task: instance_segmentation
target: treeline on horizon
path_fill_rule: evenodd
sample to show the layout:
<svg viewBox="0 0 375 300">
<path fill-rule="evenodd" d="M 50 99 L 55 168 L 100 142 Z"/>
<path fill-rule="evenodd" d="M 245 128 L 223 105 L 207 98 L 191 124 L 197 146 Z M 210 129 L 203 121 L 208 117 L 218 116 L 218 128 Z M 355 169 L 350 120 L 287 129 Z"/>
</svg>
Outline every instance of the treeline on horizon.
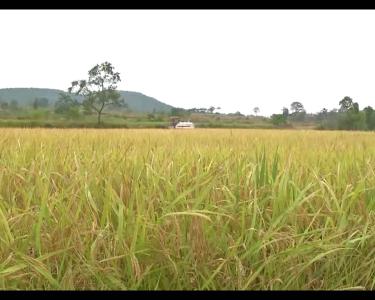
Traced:
<svg viewBox="0 0 375 300">
<path fill-rule="evenodd" d="M 293 102 L 291 105 L 291 112 L 286 108 L 284 106 L 282 114 L 274 114 L 270 117 L 274 125 L 283 126 L 288 125 L 288 121 L 306 122 L 306 121 L 318 123 L 317 129 L 342 130 L 375 130 L 375 115 L 374 110 L 370 105 L 361 110 L 360 111 L 358 102 L 354 102 L 352 98 L 345 96 L 339 103 L 339 109 L 335 108 L 329 111 L 325 107 L 319 112 L 315 114 L 307 114 L 301 102 Z"/>
<path fill-rule="evenodd" d="M 188 109 L 172 107 L 164 104 L 168 108 L 157 112 L 155 106 L 145 114 L 144 104 L 130 115 L 129 106 L 123 94 L 117 91 L 117 85 L 121 80 L 120 73 L 115 71 L 114 65 L 107 61 L 90 68 L 86 79 L 72 81 L 67 93 L 63 91 L 59 93 L 53 104 L 46 98 L 35 98 L 32 103 L 21 107 L 16 99 L 0 100 L 0 126 L 18 126 L 22 123 L 27 126 L 56 127 L 66 127 L 69 121 L 69 126 L 91 126 L 96 122 L 96 126 L 117 127 L 149 127 L 168 128 L 178 120 L 189 119 L 197 123 L 198 127 L 225 128 L 291 128 L 306 127 L 318 129 L 345 130 L 375 130 L 375 115 L 374 110 L 370 105 L 360 111 L 358 103 L 348 96 L 344 97 L 339 103 L 339 108 L 328 111 L 325 107 L 318 113 L 307 113 L 302 103 L 297 101 L 291 103 L 290 109 L 284 107 L 281 114 L 273 114 L 270 118 L 257 115 L 261 112 L 258 106 L 253 108 L 254 115 L 244 115 L 239 111 L 227 114 L 219 113 L 220 107 L 211 106 L 207 108 L 194 108 Z M 138 99 L 136 103 L 143 103 Z"/>
<path fill-rule="evenodd" d="M 304 124 L 302 123 L 316 124 L 316 129 L 325 130 L 375 130 L 375 114 L 374 110 L 370 105 L 361 110 L 360 111 L 358 102 L 354 102 L 351 97 L 345 96 L 339 103 L 339 108 L 335 108 L 331 110 L 324 108 L 319 113 L 307 113 L 302 103 L 297 101 L 291 103 L 290 109 L 283 107 L 281 114 L 272 114 L 270 118 L 266 118 L 276 127 L 283 128 L 293 127 L 293 124 Z M 187 116 L 191 113 L 212 113 L 221 108 L 212 106 L 209 108 L 194 108 L 190 109 L 176 108 L 173 113 L 176 115 Z M 238 111 L 235 113 L 230 113 L 229 115 L 246 117 Z M 253 112 L 257 115 L 260 111 L 259 107 L 254 107 Z"/>
<path fill-rule="evenodd" d="M 260 122 L 264 122 L 272 124 L 274 128 L 290 128 L 302 126 L 308 124 L 313 124 L 315 129 L 324 130 L 375 130 L 375 113 L 372 107 L 368 106 L 360 110 L 358 102 L 354 102 L 352 98 L 346 96 L 338 103 L 340 108 L 335 108 L 331 110 L 324 108 L 318 113 L 307 113 L 302 103 L 296 101 L 291 103 L 290 108 L 283 107 L 281 114 L 272 114 L 270 118 L 259 115 L 260 110 L 257 106 L 253 109 L 254 115 L 247 116 L 238 111 L 234 113 L 220 113 L 220 107 L 211 106 L 208 108 L 193 108 L 189 109 L 179 108 L 173 108 L 168 112 L 155 112 L 144 114 L 139 113 L 138 121 L 155 121 L 168 123 L 171 118 L 189 119 L 195 115 L 202 115 L 215 122 L 209 122 L 211 126 L 201 126 L 204 127 L 220 127 L 221 116 L 225 116 L 237 120 L 255 118 Z M 0 100 L 0 108 L 3 117 L 17 116 L 17 119 L 50 119 L 52 114 L 58 117 L 62 117 L 68 120 L 79 120 L 93 113 L 86 107 L 81 109 L 74 102 L 66 101 L 66 95 L 61 93 L 59 101 L 52 103 L 46 98 L 35 98 L 30 106 L 19 105 L 17 100 L 6 101 Z M 123 111 L 124 116 L 128 113 L 137 113 L 127 110 Z M 111 111 L 107 114 L 111 116 Z M 107 122 L 108 127 L 111 122 Z M 159 127 L 163 128 L 163 126 L 159 124 Z"/>
</svg>

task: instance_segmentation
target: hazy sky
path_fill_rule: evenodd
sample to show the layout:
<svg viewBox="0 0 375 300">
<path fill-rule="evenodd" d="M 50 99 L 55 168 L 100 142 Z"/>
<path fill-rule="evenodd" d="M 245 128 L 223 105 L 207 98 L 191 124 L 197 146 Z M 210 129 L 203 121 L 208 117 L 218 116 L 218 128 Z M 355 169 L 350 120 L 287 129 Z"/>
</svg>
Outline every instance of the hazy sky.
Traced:
<svg viewBox="0 0 375 300">
<path fill-rule="evenodd" d="M 339 106 L 338 102 L 346 95 L 359 102 L 361 108 L 367 105 L 375 105 L 375 11 L 319 10 L 111 10 L 44 10 L 18 11 L 2 10 L 0 16 L 0 88 L 15 87 L 31 87 L 67 89 L 71 81 L 86 78 L 88 70 L 96 64 L 106 61 L 111 62 L 123 77 L 118 89 L 141 92 L 171 105 L 186 108 L 197 107 L 220 106 L 223 112 L 234 112 L 238 110 L 245 114 L 251 114 L 253 107 L 258 106 L 264 115 L 281 112 L 283 106 L 289 107 L 292 101 L 301 101 L 309 112 L 315 112 L 324 107 L 331 109 Z"/>
</svg>

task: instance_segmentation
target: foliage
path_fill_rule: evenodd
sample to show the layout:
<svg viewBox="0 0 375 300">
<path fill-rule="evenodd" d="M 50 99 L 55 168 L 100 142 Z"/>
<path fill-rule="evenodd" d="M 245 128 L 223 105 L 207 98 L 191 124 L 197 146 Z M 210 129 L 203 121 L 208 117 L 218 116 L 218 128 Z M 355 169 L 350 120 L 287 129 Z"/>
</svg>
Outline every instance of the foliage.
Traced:
<svg viewBox="0 0 375 300">
<path fill-rule="evenodd" d="M 287 123 L 287 117 L 285 115 L 281 114 L 273 114 L 271 117 L 271 123 L 276 126 L 280 127 L 281 126 L 285 126 Z"/>
<path fill-rule="evenodd" d="M 68 88 L 68 93 L 73 93 L 84 97 L 82 104 L 86 111 L 91 110 L 95 111 L 98 116 L 98 124 L 100 124 L 103 110 L 109 106 L 124 106 L 125 102 L 121 95 L 116 91 L 118 82 L 121 81 L 120 74 L 114 71 L 112 64 L 108 62 L 107 62 L 94 66 L 88 73 L 88 80 L 73 81 L 72 86 Z"/>
<path fill-rule="evenodd" d="M 300 113 L 305 111 L 304 108 L 303 104 L 301 102 L 295 101 L 296 102 L 292 102 L 291 105 L 290 109 L 293 115 L 294 112 L 295 113 Z"/>
<path fill-rule="evenodd" d="M 340 107 L 340 112 L 346 112 L 350 110 L 353 106 L 353 102 L 352 98 L 348 97 L 349 96 L 345 96 L 339 103 Z"/>
<path fill-rule="evenodd" d="M 48 107 L 49 103 L 49 100 L 47 98 L 43 97 L 40 98 L 36 97 L 33 102 L 32 107 L 33 105 L 33 109 L 44 108 Z"/>
<path fill-rule="evenodd" d="M 286 119 L 289 115 L 289 109 L 285 107 L 284 106 L 282 110 L 282 114 Z"/>
<path fill-rule="evenodd" d="M 58 100 L 55 104 L 55 113 L 64 115 L 68 117 L 69 118 L 75 119 L 79 117 L 80 113 L 79 112 L 80 103 L 75 99 L 71 97 L 71 95 L 64 93 L 60 93 L 60 96 Z"/>
<path fill-rule="evenodd" d="M 170 116 L 186 116 L 190 114 L 190 112 L 189 111 L 182 108 L 174 107 L 170 110 Z"/>
<path fill-rule="evenodd" d="M 260 111 L 259 107 L 255 107 L 254 106 L 253 111 L 255 114 L 256 116 Z"/>
<path fill-rule="evenodd" d="M 375 128 L 375 114 L 373 108 L 371 106 L 367 106 L 369 107 L 364 108 L 365 118 L 366 126 L 368 130 L 374 130 Z"/>
</svg>

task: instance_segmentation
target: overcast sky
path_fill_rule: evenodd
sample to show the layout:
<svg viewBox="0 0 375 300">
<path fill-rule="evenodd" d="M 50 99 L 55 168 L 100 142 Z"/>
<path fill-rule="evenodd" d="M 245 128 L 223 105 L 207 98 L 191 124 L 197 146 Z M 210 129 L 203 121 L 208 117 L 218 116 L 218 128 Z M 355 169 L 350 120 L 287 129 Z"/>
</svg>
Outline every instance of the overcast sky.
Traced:
<svg viewBox="0 0 375 300">
<path fill-rule="evenodd" d="M 375 106 L 375 11 L 321 10 L 94 10 L 29 10 L 19 11 L 1 10 L 0 15 L 0 88 L 19 87 L 53 88 L 66 90 L 73 80 L 86 78 L 88 70 L 96 64 L 106 61 L 111 62 L 122 77 L 119 89 L 140 92 L 174 106 L 187 108 L 198 107 L 220 106 L 223 112 L 240 111 L 245 114 L 251 114 L 253 107 L 258 106 L 262 114 L 280 113 L 283 106 L 289 107 L 292 101 L 301 101 L 308 112 L 316 112 L 325 107 L 329 109 L 339 106 L 338 102 L 345 96 L 350 96 L 363 107 L 369 105 Z"/>
</svg>

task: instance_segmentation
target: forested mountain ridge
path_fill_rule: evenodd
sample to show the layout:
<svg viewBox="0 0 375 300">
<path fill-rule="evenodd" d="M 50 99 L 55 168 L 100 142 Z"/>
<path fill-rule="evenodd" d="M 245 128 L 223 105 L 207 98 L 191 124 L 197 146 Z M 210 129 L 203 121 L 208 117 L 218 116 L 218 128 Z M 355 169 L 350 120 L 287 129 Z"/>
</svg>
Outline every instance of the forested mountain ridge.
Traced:
<svg viewBox="0 0 375 300">
<path fill-rule="evenodd" d="M 60 93 L 67 93 L 59 89 L 37 88 L 5 88 L 0 90 L 0 103 L 16 101 L 19 106 L 32 106 L 36 98 L 37 99 L 48 99 L 48 105 L 52 107 L 58 99 Z M 152 97 L 150 97 L 138 92 L 128 91 L 120 91 L 119 92 L 125 100 L 130 111 L 142 113 L 163 112 L 170 112 L 173 106 L 164 103 Z M 82 98 L 77 95 L 77 99 L 79 100 Z"/>
</svg>

